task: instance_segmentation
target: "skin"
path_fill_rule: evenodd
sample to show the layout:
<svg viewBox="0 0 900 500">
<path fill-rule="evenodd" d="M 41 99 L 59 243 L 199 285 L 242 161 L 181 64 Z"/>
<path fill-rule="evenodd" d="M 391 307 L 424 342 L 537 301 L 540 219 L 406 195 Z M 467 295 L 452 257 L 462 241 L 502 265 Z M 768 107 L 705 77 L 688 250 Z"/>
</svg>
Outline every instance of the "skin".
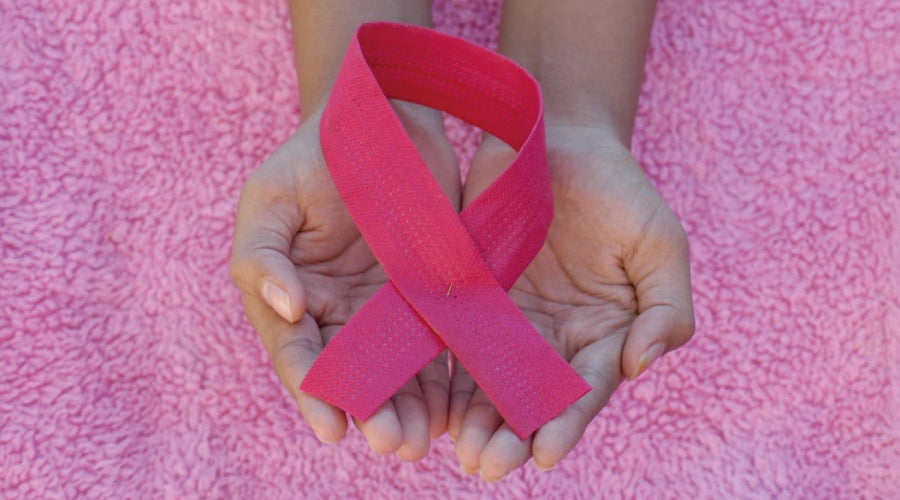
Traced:
<svg viewBox="0 0 900 500">
<path fill-rule="evenodd" d="M 551 469 L 575 446 L 587 426 L 624 378 L 635 378 L 662 353 L 683 345 L 694 332 L 687 239 L 679 222 L 628 152 L 655 3 L 588 0 L 505 2 L 499 51 L 520 63 L 540 81 L 544 93 L 549 165 L 553 177 L 555 214 L 545 245 L 509 294 L 554 348 L 561 353 L 593 388 L 590 392 L 523 442 L 518 439 L 462 366 L 454 366 L 449 431 L 463 470 L 495 482 L 533 457 L 535 467 Z M 513 159 L 514 151 L 494 137 L 487 136 L 476 154 L 464 190 L 464 206 L 490 185 Z"/>
<path fill-rule="evenodd" d="M 518 439 L 461 365 L 452 376 L 449 432 L 456 442 L 456 452 L 463 470 L 495 482 L 533 457 L 538 468 L 552 468 L 577 444 L 585 429 L 623 379 L 637 369 L 637 361 L 624 357 L 627 343 L 639 357 L 643 343 L 663 341 L 668 350 L 683 344 L 693 332 L 690 297 L 687 242 L 682 228 L 629 153 L 607 130 L 563 125 L 548 127 L 548 159 L 553 169 L 555 213 L 546 244 L 510 291 L 510 296 L 554 348 L 567 359 L 593 390 L 525 441 Z M 493 177 L 510 163 L 513 151 L 492 137 L 480 148 L 475 165 L 482 171 L 467 183 L 464 200 L 472 200 L 478 191 L 491 184 L 479 176 Z"/>
<path fill-rule="evenodd" d="M 319 143 L 319 119 L 348 44 L 358 25 L 376 19 L 430 26 L 430 7 L 426 2 L 396 1 L 362 3 L 340 0 L 325 2 L 291 1 L 291 11 L 302 113 L 302 126 L 252 174 L 240 193 L 231 265 L 232 278 L 241 290 L 245 313 L 271 357 L 274 368 L 320 441 L 337 442 L 347 433 L 347 417 L 343 411 L 299 390 L 300 383 L 323 347 L 387 279 L 356 228 L 330 178 Z M 439 356 L 365 422 L 355 422 L 377 454 L 395 453 L 402 460 L 418 460 L 427 454 L 431 439 L 445 433 L 448 410 L 448 372 L 446 355 Z M 461 190 L 457 160 L 444 134 L 442 114 L 432 109 L 394 100 L 394 108 L 419 151 L 453 205 L 459 209 Z M 266 298 L 265 289 L 278 291 Z"/>
<path fill-rule="evenodd" d="M 239 203 L 231 267 L 232 277 L 241 289 L 245 312 L 270 355 L 277 374 L 296 401 L 304 417 L 322 442 L 337 442 L 346 434 L 347 422 L 344 411 L 299 390 L 301 381 L 324 346 L 388 279 L 357 230 L 330 177 L 320 149 L 318 127 L 321 110 L 311 112 L 299 129 L 251 175 L 243 189 Z M 355 422 L 377 454 L 395 453 L 403 460 L 417 460 L 427 455 L 430 440 L 445 433 L 448 408 L 448 372 L 445 354 L 435 359 L 365 422 Z M 437 178 L 437 167 L 450 171 L 456 168 L 455 157 L 443 134 L 442 123 L 434 123 L 426 109 L 406 103 L 394 103 L 394 108 Z M 262 292 L 266 279 L 290 294 L 290 318 L 285 318 L 268 304 Z M 440 183 L 447 197 L 459 196 L 458 171 L 452 181 Z"/>
<path fill-rule="evenodd" d="M 504 7 L 500 51 L 524 65 L 543 85 L 549 161 L 554 183 L 555 212 L 547 243 L 509 294 L 545 337 L 591 385 L 593 390 L 525 441 L 519 441 L 462 367 L 455 364 L 451 379 L 444 356 L 429 365 L 366 422 L 355 422 L 375 452 L 414 461 L 427 455 L 430 440 L 449 430 L 463 469 L 495 482 L 533 457 L 536 466 L 551 468 L 573 448 L 622 379 L 639 375 L 656 357 L 685 343 L 694 331 L 687 242 L 683 229 L 630 154 L 629 145 L 654 7 L 652 1 L 509 1 Z M 273 360 L 274 368 L 320 441 L 336 442 L 346 434 L 348 422 L 344 412 L 297 389 L 323 346 L 387 279 L 353 224 L 328 174 L 318 142 L 318 118 L 355 27 L 368 20 L 388 20 L 430 26 L 430 7 L 424 2 L 397 1 L 361 3 L 341 0 L 322 2 L 293 0 L 291 10 L 303 117 L 301 127 L 251 175 L 240 197 L 231 265 L 232 277 L 241 290 L 245 312 Z M 493 136 L 486 136 L 472 163 L 465 187 L 460 186 L 456 159 L 444 135 L 440 112 L 400 101 L 391 103 L 450 202 L 459 209 L 483 191 L 509 164 L 516 153 Z"/>
</svg>

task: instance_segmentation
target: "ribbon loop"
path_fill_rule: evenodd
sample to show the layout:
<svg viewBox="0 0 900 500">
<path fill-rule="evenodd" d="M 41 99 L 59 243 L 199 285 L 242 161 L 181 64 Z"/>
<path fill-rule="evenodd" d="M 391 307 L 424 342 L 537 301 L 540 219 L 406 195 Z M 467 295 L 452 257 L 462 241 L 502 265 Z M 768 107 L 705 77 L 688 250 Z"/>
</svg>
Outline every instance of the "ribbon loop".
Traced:
<svg viewBox="0 0 900 500">
<path fill-rule="evenodd" d="M 506 292 L 541 248 L 552 218 L 552 193 L 546 158 L 540 90 L 536 81 L 513 62 L 468 42 L 423 28 L 387 23 L 373 23 L 362 25 L 351 43 L 322 117 L 320 137 L 325 159 L 336 186 L 364 239 L 390 279 L 327 345 L 300 387 L 364 420 L 442 350 L 448 348 L 467 369 L 520 438 L 526 437 L 591 389 L 518 310 Z M 519 152 L 510 167 L 461 214 L 457 214 L 430 173 L 387 99 L 403 99 L 446 111 L 500 137 Z"/>
</svg>

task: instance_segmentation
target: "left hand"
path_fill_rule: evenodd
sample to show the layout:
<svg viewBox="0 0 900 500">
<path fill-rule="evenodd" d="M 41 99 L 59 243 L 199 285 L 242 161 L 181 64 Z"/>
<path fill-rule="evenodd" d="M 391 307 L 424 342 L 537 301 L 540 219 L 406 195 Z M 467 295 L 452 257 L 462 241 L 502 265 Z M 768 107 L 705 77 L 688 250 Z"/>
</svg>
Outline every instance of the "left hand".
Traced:
<svg viewBox="0 0 900 500">
<path fill-rule="evenodd" d="M 606 403 L 623 378 L 634 378 L 659 356 L 686 343 L 694 331 L 687 238 L 683 229 L 624 145 L 602 128 L 563 126 L 547 127 L 548 159 L 553 181 L 555 212 L 545 246 L 508 293 L 545 338 L 592 387 L 591 391 L 524 441 L 520 441 L 464 368 L 456 363 L 451 382 L 451 402 L 448 426 L 462 468 L 471 475 L 479 471 L 484 480 L 496 481 L 534 456 L 535 467 L 552 468 L 576 445 L 588 424 Z M 464 206 L 476 198 L 511 162 L 516 152 L 492 136 L 486 136 L 472 163 L 463 194 Z"/>
</svg>

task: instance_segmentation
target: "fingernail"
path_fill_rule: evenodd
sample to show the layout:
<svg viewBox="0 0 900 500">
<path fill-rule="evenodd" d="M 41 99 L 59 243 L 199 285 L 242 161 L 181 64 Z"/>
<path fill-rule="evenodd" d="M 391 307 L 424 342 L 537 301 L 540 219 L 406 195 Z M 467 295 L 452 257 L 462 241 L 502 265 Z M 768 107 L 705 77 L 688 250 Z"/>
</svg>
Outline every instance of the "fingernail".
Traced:
<svg viewBox="0 0 900 500">
<path fill-rule="evenodd" d="M 645 351 L 640 357 L 637 365 L 628 380 L 634 380 L 639 376 L 663 353 L 665 348 L 664 344 L 661 341 L 654 344 Z"/>
<path fill-rule="evenodd" d="M 315 428 L 312 428 L 314 434 L 318 441 L 323 444 L 326 444 L 326 442 Z"/>
<path fill-rule="evenodd" d="M 548 471 L 554 469 L 556 464 L 551 465 L 547 466 L 535 461 L 533 465 L 539 470 L 544 471 Z"/>
<path fill-rule="evenodd" d="M 281 316 L 286 320 L 293 323 L 294 321 L 292 317 L 290 299 L 289 295 L 280 287 L 271 280 L 267 279 L 263 281 L 261 291 L 265 302 L 277 312 Z"/>
<path fill-rule="evenodd" d="M 478 468 L 474 468 L 470 469 L 463 466 L 461 466 L 461 468 L 465 474 L 470 475 L 475 475 L 479 473 L 479 469 Z"/>
<path fill-rule="evenodd" d="M 482 479 L 486 482 L 491 483 L 496 483 L 503 479 L 503 476 L 497 477 L 492 477 L 486 476 L 484 472 L 482 470 L 480 474 L 480 475 Z"/>
</svg>

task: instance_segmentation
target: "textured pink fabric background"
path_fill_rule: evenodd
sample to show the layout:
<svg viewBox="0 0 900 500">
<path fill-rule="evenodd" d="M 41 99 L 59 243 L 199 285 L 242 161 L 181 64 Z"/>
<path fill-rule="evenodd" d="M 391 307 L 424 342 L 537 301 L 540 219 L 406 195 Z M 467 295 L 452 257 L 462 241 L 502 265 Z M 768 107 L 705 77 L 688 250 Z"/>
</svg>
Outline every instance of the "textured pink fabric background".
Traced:
<svg viewBox="0 0 900 500">
<path fill-rule="evenodd" d="M 436 442 L 428 459 L 414 465 L 372 455 L 356 430 L 339 446 L 319 445 L 274 375 L 268 357 L 244 319 L 227 267 L 236 199 L 245 177 L 298 123 L 298 103 L 285 5 L 279 1 L 0 0 L 0 493 L 12 498 L 597 498 L 601 497 L 682 498 L 882 498 L 900 495 L 900 315 L 898 276 L 900 265 L 900 3 L 883 1 L 663 1 L 659 7 L 638 124 L 635 152 L 689 231 L 692 245 L 698 333 L 687 347 L 663 359 L 638 381 L 622 387 L 568 459 L 550 474 L 525 467 L 497 486 L 461 475 L 446 437 Z M 470 0 L 436 5 L 438 28 L 492 46 L 497 32 L 498 3 Z M 473 131 L 454 123 L 450 133 L 456 142 L 474 139 Z"/>
</svg>

